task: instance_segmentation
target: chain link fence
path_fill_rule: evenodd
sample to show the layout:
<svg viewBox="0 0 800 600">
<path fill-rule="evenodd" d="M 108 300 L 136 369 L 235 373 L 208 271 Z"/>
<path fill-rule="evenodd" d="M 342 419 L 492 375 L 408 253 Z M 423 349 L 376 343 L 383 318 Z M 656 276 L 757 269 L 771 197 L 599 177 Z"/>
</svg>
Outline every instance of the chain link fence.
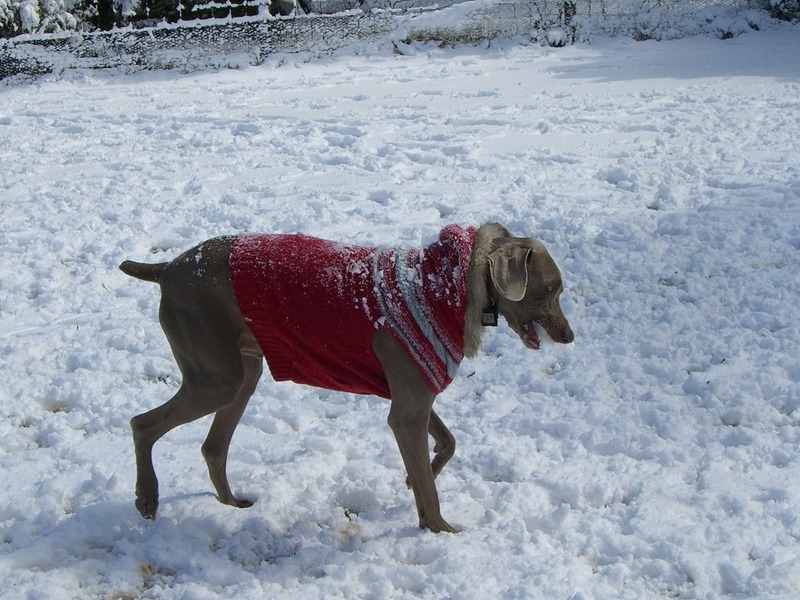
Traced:
<svg viewBox="0 0 800 600">
<path fill-rule="evenodd" d="M 447 24 L 429 26 L 410 27 L 409 40 L 451 39 L 462 42 L 475 42 L 480 40 L 519 36 L 548 40 L 551 45 L 562 45 L 595 35 L 628 35 L 638 40 L 651 39 L 669 39 L 710 32 L 723 37 L 732 37 L 750 28 L 758 28 L 758 20 L 766 13 L 756 14 L 770 0 L 507 0 L 497 0 L 468 13 L 457 27 Z"/>
</svg>

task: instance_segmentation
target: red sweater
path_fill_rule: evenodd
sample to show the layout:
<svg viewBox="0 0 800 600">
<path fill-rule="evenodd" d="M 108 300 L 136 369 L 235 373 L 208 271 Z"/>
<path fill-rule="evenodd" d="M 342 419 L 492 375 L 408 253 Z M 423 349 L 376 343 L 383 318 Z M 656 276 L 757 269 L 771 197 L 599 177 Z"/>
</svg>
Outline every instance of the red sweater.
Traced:
<svg viewBox="0 0 800 600">
<path fill-rule="evenodd" d="M 441 392 L 451 381 L 463 357 L 463 337 L 466 306 L 466 280 L 476 230 L 450 225 L 441 230 L 438 240 L 423 249 L 383 248 L 348 246 L 301 235 L 242 235 L 233 242 L 230 258 L 230 273 L 234 292 L 245 319 L 263 351 L 273 378 L 341 391 L 390 397 L 387 381 L 370 343 L 378 328 L 387 328 L 413 359 L 435 393 Z"/>
</svg>

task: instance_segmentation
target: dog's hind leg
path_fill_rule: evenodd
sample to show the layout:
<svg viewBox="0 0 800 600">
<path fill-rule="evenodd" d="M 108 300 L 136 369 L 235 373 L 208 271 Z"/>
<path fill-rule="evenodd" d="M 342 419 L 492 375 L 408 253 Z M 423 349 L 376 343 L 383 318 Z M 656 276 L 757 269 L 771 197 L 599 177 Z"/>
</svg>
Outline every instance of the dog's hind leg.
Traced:
<svg viewBox="0 0 800 600">
<path fill-rule="evenodd" d="M 165 404 L 151 411 L 135 416 L 131 421 L 137 469 L 136 492 L 136 507 L 144 518 L 154 519 L 158 506 L 158 483 L 152 460 L 152 448 L 157 441 L 168 432 L 178 426 L 210 413 L 194 402 L 195 397 L 187 385 L 182 384 L 177 393 Z"/>
<path fill-rule="evenodd" d="M 158 506 L 158 483 L 152 460 L 152 447 L 165 434 L 176 427 L 212 413 L 233 402 L 242 384 L 243 376 L 241 365 L 238 376 L 233 376 L 224 381 L 217 381 L 215 385 L 207 387 L 198 387 L 192 384 L 194 377 L 184 374 L 184 381 L 176 394 L 165 404 L 153 410 L 134 417 L 131 421 L 137 465 L 136 506 L 143 517 L 154 520 Z"/>
<path fill-rule="evenodd" d="M 227 458 L 229 446 L 234 432 L 263 371 L 263 358 L 260 353 L 256 356 L 242 353 L 242 358 L 244 373 L 244 381 L 233 403 L 217 412 L 206 439 L 202 446 L 201 450 L 207 464 L 210 477 L 215 488 L 220 502 L 240 508 L 245 508 L 252 505 L 251 501 L 237 498 L 233 495 L 228 482 L 226 471 Z"/>
<path fill-rule="evenodd" d="M 162 406 L 134 417 L 131 422 L 137 467 L 136 506 L 143 517 L 154 520 L 158 506 L 158 483 L 152 460 L 152 446 L 166 433 L 178 426 L 223 409 L 235 403 L 243 388 L 253 377 L 249 375 L 247 383 L 236 329 L 225 319 L 225 312 L 212 305 L 205 306 L 209 319 L 196 318 L 204 312 L 196 306 L 187 306 L 179 300 L 174 301 L 171 294 L 163 294 L 159 317 L 182 375 L 182 383 L 177 393 Z M 242 406 L 231 410 L 242 411 L 250 393 L 243 395 Z"/>
</svg>

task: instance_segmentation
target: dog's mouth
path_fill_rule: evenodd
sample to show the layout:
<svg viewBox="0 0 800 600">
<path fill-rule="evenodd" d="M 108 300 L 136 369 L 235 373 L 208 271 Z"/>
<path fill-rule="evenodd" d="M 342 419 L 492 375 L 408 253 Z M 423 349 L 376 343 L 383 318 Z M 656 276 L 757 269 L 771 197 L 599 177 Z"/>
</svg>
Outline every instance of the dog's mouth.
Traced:
<svg viewBox="0 0 800 600">
<path fill-rule="evenodd" d="M 522 332 L 520 337 L 526 347 L 536 350 L 540 349 L 541 341 L 535 326 L 535 321 L 526 322 L 522 327 Z"/>
</svg>

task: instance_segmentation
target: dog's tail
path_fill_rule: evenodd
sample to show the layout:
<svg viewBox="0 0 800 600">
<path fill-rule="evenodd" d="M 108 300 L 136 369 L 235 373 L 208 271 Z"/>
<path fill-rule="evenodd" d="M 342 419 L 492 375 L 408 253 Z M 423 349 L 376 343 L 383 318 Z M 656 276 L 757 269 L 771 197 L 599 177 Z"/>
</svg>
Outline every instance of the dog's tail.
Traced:
<svg viewBox="0 0 800 600">
<path fill-rule="evenodd" d="M 163 272 L 164 268 L 168 263 L 159 263 L 155 264 L 143 263 L 127 260 L 120 264 L 119 267 L 125 274 L 146 281 L 159 283 Z"/>
</svg>

